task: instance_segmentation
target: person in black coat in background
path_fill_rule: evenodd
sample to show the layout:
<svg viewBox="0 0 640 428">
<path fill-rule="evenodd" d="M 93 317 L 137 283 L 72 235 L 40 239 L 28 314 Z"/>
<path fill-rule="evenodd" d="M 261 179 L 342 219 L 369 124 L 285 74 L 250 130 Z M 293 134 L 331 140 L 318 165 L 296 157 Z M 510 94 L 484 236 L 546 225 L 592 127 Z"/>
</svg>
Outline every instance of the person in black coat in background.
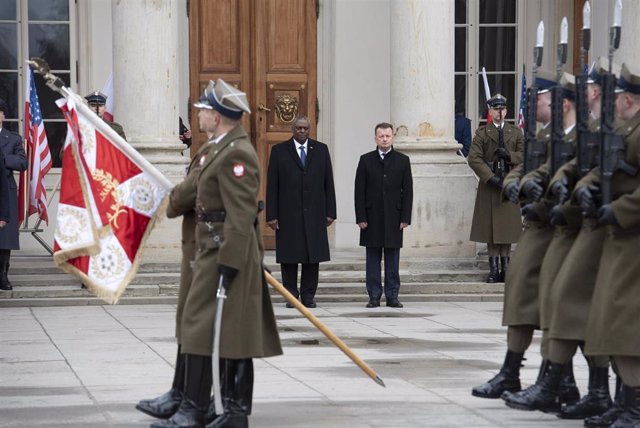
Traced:
<svg viewBox="0 0 640 428">
<path fill-rule="evenodd" d="M 380 267 L 383 250 L 385 267 L 384 290 L 387 306 L 399 308 L 403 306 L 398 299 L 400 285 L 399 270 L 399 256 L 403 241 L 403 231 L 411 222 L 413 196 L 411 167 L 409 157 L 393 149 L 393 126 L 388 123 L 379 123 L 375 128 L 376 150 L 362 155 L 357 168 L 355 183 L 355 204 L 356 222 L 360 229 L 360 245 L 366 247 L 366 285 L 369 298 L 367 308 L 379 307 L 382 294 L 381 271 Z"/>
<path fill-rule="evenodd" d="M 270 154 L 267 177 L 266 202 L 266 219 L 268 226 L 275 230 L 276 244 L 276 262 L 280 264 L 284 286 L 307 307 L 316 308 L 315 295 L 318 284 L 319 263 L 330 259 L 327 228 L 336 218 L 336 200 L 330 155 L 326 144 L 308 138 L 310 126 L 309 120 L 305 117 L 298 117 L 292 125 L 293 137 L 287 141 L 274 146 Z M 298 264 L 302 264 L 300 293 L 297 288 Z M 293 306 L 287 302 L 287 307 Z"/>
<path fill-rule="evenodd" d="M 9 199 L 9 195 L 8 180 L 5 174 L 0 174 L 0 229 L 7 225 L 10 221 Z M 5 162 L 4 154 L 2 150 L 0 150 L 0 168 L 4 168 Z"/>
<path fill-rule="evenodd" d="M 23 145 L 22 137 L 18 134 L 8 130 L 3 127 L 3 123 L 5 119 L 5 113 L 8 113 L 8 107 L 5 101 L 0 98 L 0 149 L 3 153 L 4 160 L 0 163 L 0 174 L 4 174 L 4 179 L 7 184 L 2 186 L 7 190 L 8 196 L 8 201 L 5 205 L 9 211 L 9 219 L 6 226 L 0 229 L 0 290 L 12 291 L 12 286 L 8 278 L 8 273 L 10 265 L 10 257 L 12 249 L 19 249 L 19 226 L 18 221 L 19 217 L 18 206 L 17 185 L 14 176 L 14 171 L 23 171 L 27 169 L 27 160 Z"/>
</svg>

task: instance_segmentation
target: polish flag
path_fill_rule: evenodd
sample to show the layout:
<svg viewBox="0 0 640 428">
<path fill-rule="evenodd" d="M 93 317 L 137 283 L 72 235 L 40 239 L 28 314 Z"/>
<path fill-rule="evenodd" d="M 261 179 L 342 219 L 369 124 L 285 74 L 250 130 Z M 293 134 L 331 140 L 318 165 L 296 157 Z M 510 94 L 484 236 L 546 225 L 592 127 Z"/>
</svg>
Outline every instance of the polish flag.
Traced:
<svg viewBox="0 0 640 428">
<path fill-rule="evenodd" d="M 114 109 L 113 86 L 113 73 L 111 73 L 107 81 L 103 87 L 101 92 L 107 96 L 104 115 L 103 115 L 105 120 L 110 122 L 114 122 L 114 114 L 113 116 Z"/>
</svg>

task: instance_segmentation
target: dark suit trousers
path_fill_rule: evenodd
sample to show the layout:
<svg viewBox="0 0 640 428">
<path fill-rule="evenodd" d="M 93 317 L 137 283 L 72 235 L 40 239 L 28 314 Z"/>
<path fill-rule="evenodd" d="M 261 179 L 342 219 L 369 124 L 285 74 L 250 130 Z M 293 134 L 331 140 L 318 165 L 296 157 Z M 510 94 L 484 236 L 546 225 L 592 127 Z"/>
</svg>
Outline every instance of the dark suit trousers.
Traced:
<svg viewBox="0 0 640 428">
<path fill-rule="evenodd" d="M 283 284 L 287 290 L 297 298 L 299 297 L 303 304 L 310 303 L 314 300 L 315 294 L 318 286 L 319 268 L 319 263 L 301 263 L 302 267 L 300 289 L 300 293 L 298 293 L 297 284 L 297 280 L 298 264 L 281 264 L 281 268 Z"/>
<path fill-rule="evenodd" d="M 380 301 L 383 292 L 381 278 L 381 265 L 382 253 L 384 250 L 384 268 L 385 272 L 384 283 L 384 293 L 387 301 L 397 299 L 400 287 L 399 268 L 399 260 L 400 248 L 382 248 L 366 247 L 366 286 L 370 301 Z"/>
</svg>

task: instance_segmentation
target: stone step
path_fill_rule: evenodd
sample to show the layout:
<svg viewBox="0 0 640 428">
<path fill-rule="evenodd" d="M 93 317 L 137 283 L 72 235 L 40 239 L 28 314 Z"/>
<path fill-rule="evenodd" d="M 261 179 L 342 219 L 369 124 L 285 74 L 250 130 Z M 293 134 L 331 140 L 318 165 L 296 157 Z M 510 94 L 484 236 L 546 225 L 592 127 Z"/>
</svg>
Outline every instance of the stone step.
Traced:
<svg viewBox="0 0 640 428">
<path fill-rule="evenodd" d="M 80 296 L 78 297 L 38 298 L 8 299 L 0 298 L 0 307 L 27 307 L 107 305 L 104 301 L 98 298 L 90 296 Z M 484 294 L 480 293 L 472 294 L 445 294 L 421 295 L 400 295 L 401 302 L 499 302 L 503 300 L 503 294 Z M 117 304 L 122 305 L 133 304 L 137 305 L 146 304 L 177 304 L 177 296 L 123 296 Z M 342 303 L 361 302 L 364 306 L 368 300 L 367 295 L 359 294 L 347 295 L 328 295 L 324 296 L 318 295 L 316 300 L 320 308 L 323 303 Z M 284 299 L 280 296 L 272 296 L 273 305 L 284 304 Z M 385 307 L 383 302 L 381 307 Z"/>
<path fill-rule="evenodd" d="M 483 282 L 432 282 L 428 283 L 410 283 L 401 285 L 401 296 L 413 295 L 464 294 L 502 294 L 504 290 L 504 284 L 487 284 Z M 86 298 L 94 296 L 87 289 L 83 289 L 76 285 L 48 285 L 44 286 L 14 286 L 13 290 L 0 293 L 0 299 L 7 300 L 11 299 L 66 298 L 81 297 Z M 321 283 L 316 294 L 318 298 L 335 298 L 339 300 L 340 296 L 351 295 L 358 295 L 366 297 L 366 289 L 362 283 L 335 283 L 325 284 Z M 177 296 L 179 288 L 177 285 L 152 285 L 130 284 L 123 295 L 125 297 Z M 274 289 L 269 289 L 273 299 L 282 298 Z"/>
</svg>

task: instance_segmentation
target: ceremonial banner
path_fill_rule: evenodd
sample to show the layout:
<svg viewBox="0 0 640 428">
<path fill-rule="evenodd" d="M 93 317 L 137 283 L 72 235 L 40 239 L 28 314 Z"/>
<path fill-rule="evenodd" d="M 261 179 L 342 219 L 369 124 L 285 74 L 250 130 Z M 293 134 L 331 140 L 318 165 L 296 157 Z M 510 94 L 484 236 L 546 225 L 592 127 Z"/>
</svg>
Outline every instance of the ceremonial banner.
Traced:
<svg viewBox="0 0 640 428">
<path fill-rule="evenodd" d="M 24 135 L 26 143 L 26 151 L 28 162 L 28 170 L 20 173 L 19 204 L 19 225 L 25 220 L 25 211 L 27 218 L 36 212 L 40 218 L 48 224 L 47 201 L 46 190 L 44 184 L 44 177 L 53 166 L 36 89 L 33 71 L 28 67 L 28 78 L 26 79 L 24 129 Z M 26 203 L 28 210 L 24 208 Z"/>
<path fill-rule="evenodd" d="M 116 303 L 135 275 L 141 259 L 141 249 L 159 215 L 164 212 L 171 183 L 147 162 L 139 162 L 141 156 L 129 146 L 99 118 L 87 108 L 75 104 L 77 96 L 56 101 L 67 121 L 68 127 L 63 156 L 60 197 L 54 241 L 54 260 L 64 270 L 76 276 L 96 295 L 109 303 Z"/>
<path fill-rule="evenodd" d="M 526 79 L 524 69 L 524 64 L 523 66 L 523 70 L 521 78 L 521 93 L 517 125 L 519 128 L 524 130 L 524 113 L 526 105 Z"/>
</svg>

